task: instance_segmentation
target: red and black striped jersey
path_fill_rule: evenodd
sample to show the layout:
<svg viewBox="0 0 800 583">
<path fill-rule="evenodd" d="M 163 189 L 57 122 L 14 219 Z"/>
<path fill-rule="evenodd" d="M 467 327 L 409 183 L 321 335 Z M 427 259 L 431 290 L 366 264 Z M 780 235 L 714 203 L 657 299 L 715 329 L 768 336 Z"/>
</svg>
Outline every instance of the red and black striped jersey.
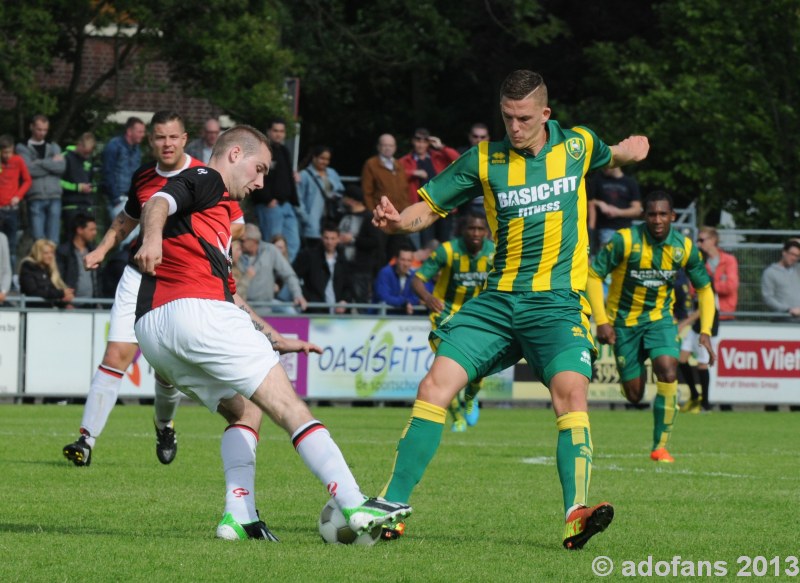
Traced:
<svg viewBox="0 0 800 583">
<path fill-rule="evenodd" d="M 200 167 L 187 169 L 171 180 L 158 192 L 158 196 L 166 198 L 170 204 L 170 213 L 163 229 L 162 262 L 156 269 L 156 276 L 143 274 L 138 296 L 136 312 L 137 319 L 148 311 L 175 300 L 185 298 L 197 298 L 233 302 L 235 287 L 231 273 L 231 262 L 230 255 L 232 214 L 241 211 L 237 203 L 231 200 L 221 176 L 215 169 Z"/>
<path fill-rule="evenodd" d="M 160 191 L 170 179 L 178 175 L 186 169 L 205 166 L 201 161 L 185 154 L 186 161 L 181 168 L 171 171 L 164 171 L 160 169 L 155 161 L 141 166 L 137 169 L 132 178 L 129 196 L 124 209 L 125 213 L 136 221 L 140 220 L 143 206 L 155 193 Z M 232 222 L 244 222 L 243 213 L 237 202 L 233 206 Z M 129 265 L 136 267 L 133 259 L 141 243 L 138 238 L 131 244 Z"/>
</svg>

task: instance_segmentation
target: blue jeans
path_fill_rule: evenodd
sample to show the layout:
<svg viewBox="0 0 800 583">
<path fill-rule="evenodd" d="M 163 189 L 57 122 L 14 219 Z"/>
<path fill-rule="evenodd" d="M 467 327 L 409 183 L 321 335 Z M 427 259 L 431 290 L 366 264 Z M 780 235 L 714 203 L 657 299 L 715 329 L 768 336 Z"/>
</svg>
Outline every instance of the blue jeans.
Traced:
<svg viewBox="0 0 800 583">
<path fill-rule="evenodd" d="M 18 239 L 17 235 L 19 219 L 19 208 L 7 206 L 0 209 L 0 231 L 7 236 L 10 254 L 11 265 L 12 273 L 16 273 L 15 267 L 16 265 Z"/>
<path fill-rule="evenodd" d="M 298 219 L 293 206 L 286 202 L 272 207 L 261 204 L 254 205 L 263 241 L 271 242 L 272 237 L 277 234 L 281 234 L 286 240 L 290 264 L 294 260 L 300 248 L 300 243 Z"/>
<path fill-rule="evenodd" d="M 60 239 L 61 221 L 61 199 L 51 199 L 41 200 L 37 199 L 28 201 L 28 207 L 31 226 L 31 234 L 34 240 L 45 238 L 58 244 Z"/>
</svg>

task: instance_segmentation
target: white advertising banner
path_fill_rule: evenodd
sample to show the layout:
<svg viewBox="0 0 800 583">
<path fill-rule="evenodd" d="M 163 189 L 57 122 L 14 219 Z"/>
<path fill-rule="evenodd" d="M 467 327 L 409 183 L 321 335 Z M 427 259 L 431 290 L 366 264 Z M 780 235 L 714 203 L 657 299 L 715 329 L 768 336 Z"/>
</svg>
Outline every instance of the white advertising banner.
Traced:
<svg viewBox="0 0 800 583">
<path fill-rule="evenodd" d="M 0 393 L 17 393 L 22 391 L 18 386 L 19 378 L 19 346 L 20 324 L 20 312 L 2 311 L 0 315 Z"/>
<path fill-rule="evenodd" d="M 35 395 L 64 395 L 83 394 L 87 393 L 92 349 L 91 336 L 92 324 L 94 316 L 90 313 L 75 313 L 63 311 L 31 312 L 27 314 L 26 337 L 25 393 Z"/>
<path fill-rule="evenodd" d="M 800 327 L 788 325 L 772 325 L 754 326 L 726 323 L 719 328 L 716 365 L 711 367 L 711 399 L 713 403 L 800 404 Z"/>
<path fill-rule="evenodd" d="M 430 367 L 434 356 L 427 341 L 431 326 L 427 319 L 350 319 L 312 318 L 308 339 L 323 348 L 323 354 L 309 359 L 307 396 L 314 398 L 351 398 L 409 400 L 416 396 L 418 384 Z M 510 399 L 513 380 L 513 368 L 486 379 L 481 394 L 483 398 Z"/>
<path fill-rule="evenodd" d="M 123 397 L 146 398 L 154 397 L 155 375 L 154 371 L 137 348 L 136 356 L 123 377 L 120 389 L 119 396 Z M 106 346 L 110 319 L 110 312 L 97 312 L 95 316 L 92 337 L 93 350 L 91 361 L 91 376 L 95 371 L 102 361 Z M 82 395 L 88 393 L 90 383 L 86 383 Z"/>
</svg>

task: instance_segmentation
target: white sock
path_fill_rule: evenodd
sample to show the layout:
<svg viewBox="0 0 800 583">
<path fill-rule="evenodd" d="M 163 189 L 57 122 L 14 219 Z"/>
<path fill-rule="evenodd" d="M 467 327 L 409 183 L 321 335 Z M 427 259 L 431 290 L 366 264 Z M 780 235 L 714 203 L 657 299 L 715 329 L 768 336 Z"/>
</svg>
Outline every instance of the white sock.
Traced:
<svg viewBox="0 0 800 583">
<path fill-rule="evenodd" d="M 174 386 L 165 383 L 156 376 L 154 405 L 155 413 L 155 423 L 158 429 L 162 429 L 171 424 L 176 415 L 177 409 L 181 400 L 181 392 L 177 390 Z"/>
<path fill-rule="evenodd" d="M 247 524 L 258 520 L 255 504 L 255 473 L 256 451 L 258 440 L 258 434 L 252 429 L 243 425 L 230 425 L 223 433 L 221 444 L 221 451 L 226 485 L 225 512 L 231 513 L 234 519 L 241 524 Z"/>
<path fill-rule="evenodd" d="M 124 374 L 124 372 L 101 364 L 93 377 L 87 397 L 81 424 L 81 429 L 88 433 L 91 439 L 90 446 L 94 447 L 94 441 L 102 432 L 110 414 L 116 403 Z"/>
<path fill-rule="evenodd" d="M 366 498 L 362 493 L 341 452 L 328 431 L 318 420 L 312 420 L 295 431 L 292 437 L 292 442 L 296 450 L 306 465 L 325 486 L 340 508 L 351 508 L 361 505 Z"/>
</svg>

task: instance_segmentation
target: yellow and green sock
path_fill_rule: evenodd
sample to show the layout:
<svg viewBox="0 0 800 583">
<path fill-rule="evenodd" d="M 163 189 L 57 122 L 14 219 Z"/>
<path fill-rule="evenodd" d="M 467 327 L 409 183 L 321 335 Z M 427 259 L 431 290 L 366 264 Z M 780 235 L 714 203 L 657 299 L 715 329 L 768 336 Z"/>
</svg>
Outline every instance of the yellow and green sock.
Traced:
<svg viewBox="0 0 800 583">
<path fill-rule="evenodd" d="M 397 445 L 396 455 L 391 477 L 388 483 L 384 488 L 381 496 L 392 502 L 407 502 L 413 489 L 421 479 L 428 465 L 435 454 L 441 440 L 447 413 L 446 409 L 417 399 L 413 405 L 411 417 Z"/>
<path fill-rule="evenodd" d="M 657 381 L 657 393 L 653 405 L 654 420 L 653 449 L 654 450 L 666 447 L 670 437 L 675 418 L 678 412 L 677 403 L 677 381 L 668 383 Z"/>
<path fill-rule="evenodd" d="M 587 505 L 589 484 L 590 483 L 593 447 L 591 438 L 588 412 L 572 412 L 560 416 L 556 419 L 558 430 L 557 457 L 557 467 L 563 495 L 565 513 L 575 505 Z"/>
</svg>

